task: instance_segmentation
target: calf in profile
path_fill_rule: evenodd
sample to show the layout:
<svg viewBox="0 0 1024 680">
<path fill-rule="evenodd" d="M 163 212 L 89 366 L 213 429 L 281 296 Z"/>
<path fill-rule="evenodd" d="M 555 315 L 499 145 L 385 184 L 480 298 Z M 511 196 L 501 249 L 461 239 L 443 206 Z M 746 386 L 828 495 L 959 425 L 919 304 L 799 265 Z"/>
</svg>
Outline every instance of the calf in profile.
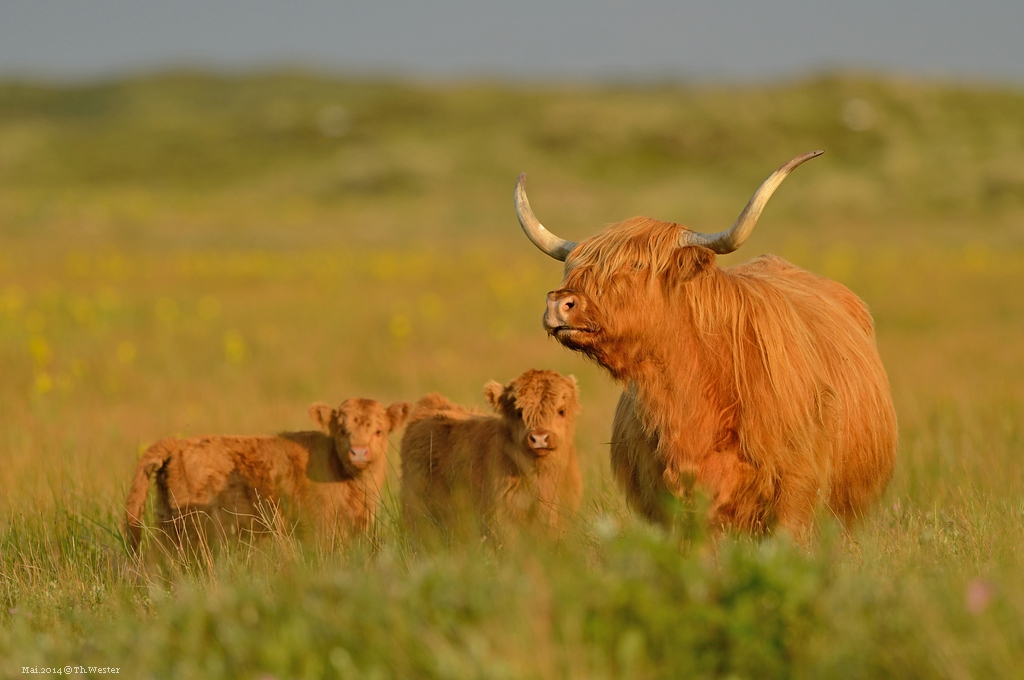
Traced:
<svg viewBox="0 0 1024 680">
<path fill-rule="evenodd" d="M 505 386 L 493 381 L 484 386 L 484 395 L 496 415 L 483 415 L 456 405 L 435 392 L 422 398 L 413 411 L 401 444 L 403 517 L 412 533 L 422 535 L 424 529 L 433 529 L 451 537 L 466 530 L 482 530 L 485 535 L 510 524 L 539 526 L 556 534 L 564 528 L 566 521 L 580 506 L 582 486 L 574 440 L 574 420 L 579 410 L 577 380 L 552 371 L 529 370 Z"/>
<path fill-rule="evenodd" d="M 265 511 L 261 514 L 261 502 L 290 504 L 314 519 L 318 526 L 346 535 L 366 529 L 375 519 L 386 472 L 387 434 L 404 424 L 411 405 L 402 402 L 386 407 L 371 399 L 348 399 L 335 409 L 324 403 L 313 404 L 308 412 L 323 431 L 288 432 L 273 436 L 214 436 L 163 439 L 149 448 L 139 461 L 126 504 L 126 532 L 131 549 L 137 549 L 141 538 L 143 512 L 153 474 L 156 482 L 155 516 L 158 531 L 181 549 L 185 541 L 204 535 L 255 532 L 267 529 Z"/>
</svg>

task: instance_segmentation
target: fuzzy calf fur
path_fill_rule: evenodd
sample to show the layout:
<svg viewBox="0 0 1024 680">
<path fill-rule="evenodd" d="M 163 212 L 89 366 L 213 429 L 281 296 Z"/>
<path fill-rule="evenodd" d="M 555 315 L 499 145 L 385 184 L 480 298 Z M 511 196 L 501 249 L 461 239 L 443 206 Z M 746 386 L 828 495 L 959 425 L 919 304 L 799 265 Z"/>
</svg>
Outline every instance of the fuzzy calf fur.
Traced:
<svg viewBox="0 0 1024 680">
<path fill-rule="evenodd" d="M 323 526 L 338 529 L 344 534 L 364 530 L 374 521 L 386 472 L 387 434 L 404 424 L 411 406 L 403 401 L 386 407 L 371 399 L 348 399 L 335 409 L 321 402 L 310 406 L 310 415 L 323 431 L 292 432 L 271 436 L 210 436 L 187 438 L 165 438 L 149 448 L 138 463 L 126 504 L 126 531 L 131 548 L 137 549 L 141 538 L 142 518 L 151 479 L 155 475 L 156 490 L 155 511 L 158 532 L 178 546 L 200 534 L 233 534 L 243 531 L 257 532 L 267 527 L 260 508 L 262 502 L 295 504 Z"/>
<path fill-rule="evenodd" d="M 492 381 L 484 387 L 485 396 L 496 415 L 483 415 L 462 407 L 435 393 L 423 397 L 414 409 L 401 444 L 403 518 L 416 535 L 430 528 L 452 535 L 474 528 L 489 533 L 511 524 L 536 525 L 557 533 L 580 505 L 582 487 L 574 440 L 574 421 L 579 409 L 576 379 L 550 371 L 530 370 L 505 386 Z"/>
</svg>

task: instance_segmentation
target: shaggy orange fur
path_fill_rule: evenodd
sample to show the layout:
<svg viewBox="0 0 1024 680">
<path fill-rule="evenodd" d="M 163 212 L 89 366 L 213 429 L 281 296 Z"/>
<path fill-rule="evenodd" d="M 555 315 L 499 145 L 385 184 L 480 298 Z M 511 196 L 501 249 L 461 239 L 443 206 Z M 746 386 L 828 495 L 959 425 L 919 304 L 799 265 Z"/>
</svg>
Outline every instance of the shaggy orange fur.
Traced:
<svg viewBox="0 0 1024 680">
<path fill-rule="evenodd" d="M 680 225 L 633 217 L 579 244 L 567 257 L 562 287 L 549 294 L 545 326 L 561 343 L 594 359 L 626 385 L 614 418 L 611 454 L 612 469 L 631 506 L 651 520 L 665 521 L 664 495 L 688 496 L 695 484 L 710 495 L 712 527 L 730 526 L 758 534 L 777 525 L 803 539 L 809 531 L 817 508 L 822 505 L 848 525 L 884 491 L 894 469 L 897 441 L 896 421 L 888 380 L 876 348 L 872 319 L 864 303 L 842 285 L 803 270 L 771 255 L 726 269 L 719 268 L 713 252 L 700 246 L 678 247 Z"/>
<path fill-rule="evenodd" d="M 426 396 L 415 407 L 401 444 L 403 517 L 412 531 L 422 535 L 423 530 L 431 527 L 454 536 L 481 523 L 484 533 L 493 533 L 510 524 L 535 524 L 557 533 L 570 515 L 578 509 L 583 491 L 574 441 L 574 419 L 579 410 L 576 379 L 550 371 L 529 370 L 506 386 L 491 381 L 483 391 L 496 416 L 482 415 L 454 404 L 436 392 Z"/>
<path fill-rule="evenodd" d="M 323 431 L 282 433 L 275 436 L 217 436 L 163 439 L 149 448 L 138 463 L 126 504 L 126 531 L 132 549 L 139 547 L 142 528 L 142 518 L 151 478 L 155 473 L 157 493 L 155 512 L 159 532 L 180 547 L 184 541 L 204 535 L 259 531 L 267 523 L 261 518 L 260 503 L 294 502 L 325 528 L 339 528 L 343 534 L 365 529 L 374 521 L 387 468 L 387 434 L 404 424 L 411 406 L 401 401 L 385 409 L 379 402 L 368 399 L 348 399 L 335 409 L 321 402 L 310 406 L 310 415 Z"/>
</svg>

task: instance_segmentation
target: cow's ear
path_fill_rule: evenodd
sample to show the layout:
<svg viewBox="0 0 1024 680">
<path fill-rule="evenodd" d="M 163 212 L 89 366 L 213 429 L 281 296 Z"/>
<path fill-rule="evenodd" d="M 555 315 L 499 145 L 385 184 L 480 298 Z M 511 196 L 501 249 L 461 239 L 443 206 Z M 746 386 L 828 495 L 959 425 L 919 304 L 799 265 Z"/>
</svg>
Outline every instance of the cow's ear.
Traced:
<svg viewBox="0 0 1024 680">
<path fill-rule="evenodd" d="M 485 398 L 492 408 L 499 413 L 501 412 L 501 398 L 505 390 L 504 386 L 495 381 L 489 381 L 484 387 L 484 394 Z"/>
<path fill-rule="evenodd" d="M 698 277 L 705 271 L 714 266 L 716 259 L 715 253 L 711 250 L 702 246 L 684 246 L 676 249 L 674 266 L 670 266 L 667 271 L 669 281 L 674 284 L 684 283 Z"/>
<path fill-rule="evenodd" d="M 406 421 L 409 415 L 411 408 L 411 404 L 407 402 L 397 402 L 387 407 L 387 413 L 390 423 L 389 432 L 401 427 Z"/>
<path fill-rule="evenodd" d="M 319 425 L 320 429 L 325 433 L 330 434 L 330 424 L 334 414 L 334 409 L 329 405 L 323 402 L 318 402 L 313 404 L 309 408 L 309 414 L 312 420 Z"/>
</svg>

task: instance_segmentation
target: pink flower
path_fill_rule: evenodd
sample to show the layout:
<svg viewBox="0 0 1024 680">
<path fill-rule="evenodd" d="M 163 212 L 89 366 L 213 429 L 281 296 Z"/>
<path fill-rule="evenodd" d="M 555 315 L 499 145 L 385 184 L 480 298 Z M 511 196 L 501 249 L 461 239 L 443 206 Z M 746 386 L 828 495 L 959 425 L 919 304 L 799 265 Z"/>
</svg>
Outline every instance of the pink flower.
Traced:
<svg viewBox="0 0 1024 680">
<path fill-rule="evenodd" d="M 965 606 L 968 612 L 975 614 L 979 614 L 985 611 L 991 602 L 995 594 L 995 586 L 989 581 L 982 578 L 976 578 L 969 582 L 965 591 Z"/>
</svg>

